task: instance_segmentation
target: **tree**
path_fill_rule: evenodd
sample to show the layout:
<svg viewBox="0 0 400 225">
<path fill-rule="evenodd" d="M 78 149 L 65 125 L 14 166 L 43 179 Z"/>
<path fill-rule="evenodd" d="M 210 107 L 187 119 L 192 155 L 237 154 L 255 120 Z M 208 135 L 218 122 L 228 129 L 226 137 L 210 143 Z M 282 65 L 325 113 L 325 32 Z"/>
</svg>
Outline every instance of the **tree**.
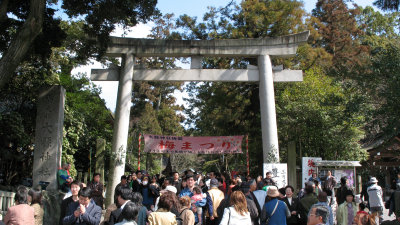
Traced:
<svg viewBox="0 0 400 225">
<path fill-rule="evenodd" d="M 148 20 L 153 14 L 158 12 L 155 9 L 156 0 L 140 0 L 136 1 L 120 0 L 94 1 L 90 0 L 32 0 L 28 1 L 24 0 L 16 0 L 14 1 L 4 0 L 1 2 L 0 19 L 0 52 L 2 55 L 0 62 L 0 90 L 13 77 L 16 70 L 23 60 L 25 60 L 30 55 L 40 55 L 44 57 L 48 57 L 51 51 L 51 47 L 58 47 L 66 37 L 59 26 L 60 20 L 55 17 L 53 8 L 56 3 L 61 2 L 64 13 L 73 19 L 84 17 L 84 24 L 83 29 L 86 35 L 84 39 L 75 40 L 81 44 L 77 55 L 82 59 L 86 59 L 96 53 L 100 56 L 104 53 L 107 46 L 108 36 L 114 29 L 116 22 L 125 26 L 135 26 L 138 22 Z"/>
<path fill-rule="evenodd" d="M 380 8 L 384 10 L 391 11 L 398 11 L 399 9 L 400 1 L 398 0 L 376 0 L 373 4 Z"/>
</svg>

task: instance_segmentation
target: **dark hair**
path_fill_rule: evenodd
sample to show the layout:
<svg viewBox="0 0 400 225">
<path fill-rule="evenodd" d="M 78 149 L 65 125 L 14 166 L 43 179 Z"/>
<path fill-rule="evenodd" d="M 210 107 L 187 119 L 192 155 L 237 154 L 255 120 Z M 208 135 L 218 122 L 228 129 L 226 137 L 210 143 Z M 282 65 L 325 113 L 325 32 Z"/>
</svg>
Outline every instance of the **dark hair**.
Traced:
<svg viewBox="0 0 400 225">
<path fill-rule="evenodd" d="M 132 192 L 131 199 L 132 202 L 138 205 L 142 206 L 143 202 L 143 198 L 141 193 L 137 192 Z"/>
<path fill-rule="evenodd" d="M 29 197 L 30 195 L 32 199 L 31 201 L 31 204 L 36 204 L 37 202 L 40 206 L 42 203 L 41 204 L 42 196 L 42 192 L 39 190 L 34 189 L 30 189 L 28 193 Z"/>
<path fill-rule="evenodd" d="M 281 189 L 278 189 L 278 192 L 283 195 L 285 195 L 285 190 L 287 189 L 283 188 L 279 188 Z"/>
<path fill-rule="evenodd" d="M 91 195 L 92 191 L 89 187 L 85 187 L 83 188 L 79 191 L 78 196 L 86 197 L 91 198 Z"/>
<path fill-rule="evenodd" d="M 122 211 L 121 214 L 122 219 L 124 219 L 128 221 L 135 221 L 139 212 L 141 207 L 139 205 L 135 204 L 132 202 L 127 202 Z"/>
<path fill-rule="evenodd" d="M 327 223 L 328 219 L 329 211 L 327 207 L 322 205 L 315 205 L 317 206 L 313 206 L 312 208 L 316 208 L 315 216 L 317 217 L 321 216 L 322 218 L 322 223 L 325 224 Z"/>
<path fill-rule="evenodd" d="M 121 180 L 126 179 L 128 178 L 124 175 L 122 175 L 121 178 Z"/>
<path fill-rule="evenodd" d="M 175 193 L 171 192 L 167 192 L 163 194 L 160 197 L 158 205 L 158 208 L 162 208 L 167 210 L 170 211 L 172 207 L 173 207 L 180 208 L 178 207 L 177 207 L 178 201 Z"/>
<path fill-rule="evenodd" d="M 341 177 L 340 181 L 342 185 L 345 185 L 347 180 L 347 178 L 348 177 L 345 176 Z"/>
<path fill-rule="evenodd" d="M 326 192 L 322 191 L 323 192 L 319 192 L 318 197 L 317 197 L 319 202 L 327 202 L 328 201 L 327 194 Z"/>
<path fill-rule="evenodd" d="M 18 202 L 18 204 L 27 204 L 27 200 L 28 192 L 27 188 L 23 186 L 19 186 L 17 189 L 14 199 L 14 201 Z"/>
<path fill-rule="evenodd" d="M 319 185 L 319 181 L 317 179 L 313 179 L 314 184 L 317 186 Z"/>
<path fill-rule="evenodd" d="M 287 185 L 285 188 L 285 192 L 287 188 L 290 188 L 293 193 L 294 193 L 294 189 L 291 185 Z"/>
<path fill-rule="evenodd" d="M 101 176 L 101 174 L 97 172 L 93 174 L 93 178 L 98 175 Z"/>
<path fill-rule="evenodd" d="M 141 170 L 137 170 L 136 173 L 136 174 L 140 172 L 142 174 L 143 174 Z"/>
<path fill-rule="evenodd" d="M 186 180 L 187 182 L 188 179 L 193 178 L 194 180 L 194 176 L 192 175 L 186 175 L 185 181 Z"/>
<path fill-rule="evenodd" d="M 359 204 L 359 209 L 362 211 L 364 211 L 367 205 L 367 202 L 363 201 Z"/>
<path fill-rule="evenodd" d="M 305 192 L 308 194 L 315 192 L 314 191 L 314 189 L 312 185 L 308 184 L 307 184 L 305 188 Z"/>
<path fill-rule="evenodd" d="M 81 190 L 83 188 L 83 184 L 79 181 L 78 180 L 74 180 L 71 184 L 72 186 L 73 184 L 79 186 Z"/>
<path fill-rule="evenodd" d="M 196 186 L 193 188 L 193 192 L 197 194 L 201 194 L 202 193 L 200 188 Z"/>
<path fill-rule="evenodd" d="M 266 174 L 267 175 L 272 174 L 269 170 Z"/>
<path fill-rule="evenodd" d="M 126 200 L 130 200 L 132 196 L 132 192 L 130 188 L 128 187 L 123 187 L 119 186 L 116 190 L 115 194 L 118 198 L 119 195 L 122 199 Z"/>
<path fill-rule="evenodd" d="M 262 181 L 261 181 L 257 183 L 257 190 L 262 190 L 264 186 L 264 182 Z"/>
</svg>

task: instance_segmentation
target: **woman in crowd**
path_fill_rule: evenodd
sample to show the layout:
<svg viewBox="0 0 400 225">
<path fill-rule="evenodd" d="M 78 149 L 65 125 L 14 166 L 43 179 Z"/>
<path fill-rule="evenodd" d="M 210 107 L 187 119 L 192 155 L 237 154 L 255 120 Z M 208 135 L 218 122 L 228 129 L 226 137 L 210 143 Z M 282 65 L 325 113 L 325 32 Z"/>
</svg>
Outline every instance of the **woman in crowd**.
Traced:
<svg viewBox="0 0 400 225">
<path fill-rule="evenodd" d="M 132 202 L 127 202 L 123 209 L 121 213 L 122 222 L 117 223 L 114 225 L 137 225 L 137 223 L 135 221 L 138 215 L 139 209 L 140 211 L 140 206 Z"/>
<path fill-rule="evenodd" d="M 158 210 L 155 212 L 150 213 L 148 220 L 149 224 L 150 225 L 176 225 L 177 223 L 175 214 L 171 212 L 172 207 L 173 208 L 175 204 L 176 194 L 173 193 L 168 191 L 162 195 L 161 196 L 158 205 Z"/>
<path fill-rule="evenodd" d="M 71 196 L 63 200 L 61 205 L 60 214 L 60 224 L 62 224 L 62 221 L 65 216 L 67 209 L 69 204 L 73 202 L 77 202 L 79 199 L 78 194 L 79 192 L 83 187 L 81 182 L 75 180 L 75 181 L 72 182 L 70 187 L 71 191 Z"/>
<path fill-rule="evenodd" d="M 337 224 L 340 225 L 346 225 L 352 222 L 357 213 L 357 207 L 355 202 L 354 201 L 354 195 L 352 191 L 350 190 L 348 190 L 345 194 L 345 202 L 344 202 L 341 204 L 339 206 L 336 213 Z"/>
<path fill-rule="evenodd" d="M 220 225 L 230 225 L 234 224 L 247 225 L 252 225 L 251 221 L 250 214 L 247 208 L 247 203 L 246 199 L 244 195 L 241 191 L 233 191 L 230 197 L 230 207 L 224 209 L 224 211 Z"/>
<path fill-rule="evenodd" d="M 285 197 L 283 200 L 285 202 L 289 209 L 291 215 L 290 216 L 287 220 L 287 224 L 290 225 L 294 225 L 298 224 L 299 219 L 298 214 L 298 199 L 294 197 L 293 198 L 294 188 L 291 186 L 286 186 L 285 191 L 286 196 Z"/>
<path fill-rule="evenodd" d="M 195 218 L 194 213 L 190 210 L 191 204 L 191 200 L 188 196 L 184 196 L 179 199 L 179 200 L 181 207 L 179 211 L 180 214 L 180 218 L 182 219 L 182 225 L 194 225 L 195 223 Z"/>
<path fill-rule="evenodd" d="M 28 191 L 25 187 L 21 186 L 22 187 L 18 187 L 14 198 L 15 204 L 14 206 L 9 207 L 7 212 L 3 220 L 4 224 L 7 225 L 34 225 L 35 220 L 34 217 L 34 209 L 28 205 Z"/>
<path fill-rule="evenodd" d="M 31 206 L 34 210 L 34 213 L 35 225 L 42 225 L 43 223 L 43 219 L 44 211 L 42 207 L 42 195 L 41 190 L 34 189 L 30 189 L 28 193 L 28 202 L 30 202 Z"/>
<path fill-rule="evenodd" d="M 266 202 L 263 207 L 261 214 L 260 221 L 261 219 L 261 224 L 278 225 L 286 225 L 286 219 L 290 217 L 290 212 L 287 206 L 283 201 L 279 200 L 278 201 L 279 193 L 279 192 L 276 186 L 270 186 L 268 189 Z"/>
</svg>

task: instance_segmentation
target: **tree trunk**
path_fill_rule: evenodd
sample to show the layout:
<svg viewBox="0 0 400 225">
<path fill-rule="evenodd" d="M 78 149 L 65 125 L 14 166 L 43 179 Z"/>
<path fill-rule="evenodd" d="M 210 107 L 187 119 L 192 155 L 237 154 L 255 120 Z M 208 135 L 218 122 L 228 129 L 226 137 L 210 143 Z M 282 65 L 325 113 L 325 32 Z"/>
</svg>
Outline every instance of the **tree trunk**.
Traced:
<svg viewBox="0 0 400 225">
<path fill-rule="evenodd" d="M 40 33 L 42 29 L 44 13 L 46 2 L 45 0 L 31 0 L 30 5 L 30 11 L 29 15 L 27 19 L 19 30 L 16 36 L 12 41 L 8 49 L 4 54 L 0 61 L 0 88 L 1 90 L 4 86 L 11 78 L 18 66 L 24 58 L 34 40 Z"/>
</svg>

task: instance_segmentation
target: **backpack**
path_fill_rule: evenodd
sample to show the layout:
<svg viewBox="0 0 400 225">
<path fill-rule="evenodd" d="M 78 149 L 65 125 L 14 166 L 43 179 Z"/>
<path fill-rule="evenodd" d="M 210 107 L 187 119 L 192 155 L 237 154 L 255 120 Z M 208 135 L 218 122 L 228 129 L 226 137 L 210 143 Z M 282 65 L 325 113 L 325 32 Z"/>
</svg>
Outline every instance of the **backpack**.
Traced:
<svg viewBox="0 0 400 225">
<path fill-rule="evenodd" d="M 187 210 L 190 210 L 187 208 L 183 210 L 179 215 L 179 217 L 176 217 L 176 219 L 177 225 L 182 225 L 183 223 L 183 219 L 181 217 L 182 213 Z"/>
</svg>

